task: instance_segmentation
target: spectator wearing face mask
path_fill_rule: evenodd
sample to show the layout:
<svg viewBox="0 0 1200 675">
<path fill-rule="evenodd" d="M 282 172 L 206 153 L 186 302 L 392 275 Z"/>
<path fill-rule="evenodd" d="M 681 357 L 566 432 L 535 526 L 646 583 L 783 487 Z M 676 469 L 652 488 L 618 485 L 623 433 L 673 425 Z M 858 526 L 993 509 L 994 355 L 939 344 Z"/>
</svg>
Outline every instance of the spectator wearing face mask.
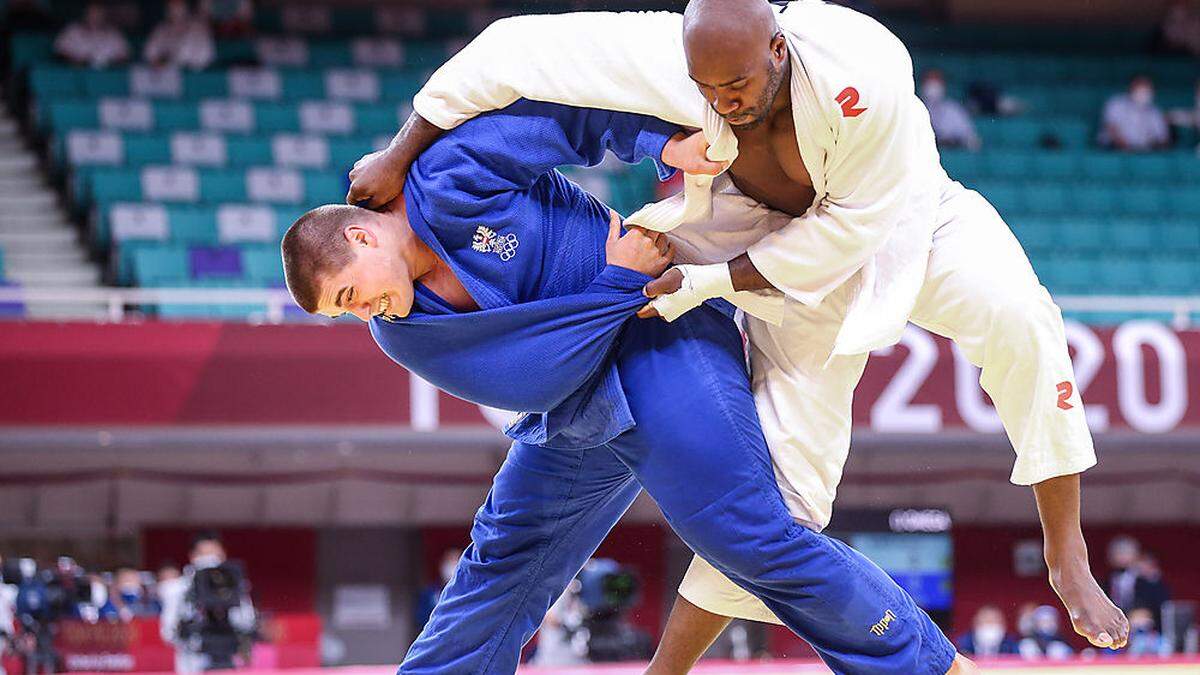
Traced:
<svg viewBox="0 0 1200 675">
<path fill-rule="evenodd" d="M 1001 655 L 1013 655 L 1019 653 L 1017 640 L 1008 633 L 1003 613 L 995 605 L 986 605 L 978 610 L 974 617 L 972 630 L 962 635 L 956 642 L 959 652 L 967 656 L 990 657 Z"/>
<path fill-rule="evenodd" d="M 152 32 L 144 48 L 144 60 L 155 66 L 173 66 L 199 70 L 211 64 L 215 57 L 215 48 L 210 27 L 207 21 L 199 12 L 192 14 L 185 0 L 170 0 L 166 6 L 166 14 L 163 20 Z"/>
<path fill-rule="evenodd" d="M 87 5 L 83 19 L 66 26 L 55 39 L 54 48 L 55 54 L 74 65 L 102 68 L 129 60 L 129 44 L 120 31 L 109 23 L 104 6 L 97 2 L 92 2 Z"/>
<path fill-rule="evenodd" d="M 1107 560 L 1111 570 L 1108 589 L 1110 598 L 1118 607 L 1127 612 L 1133 607 L 1135 585 L 1137 577 L 1136 563 L 1141 552 L 1140 545 L 1134 538 L 1124 535 L 1112 539 L 1107 548 Z"/>
<path fill-rule="evenodd" d="M 161 608 L 158 602 L 150 597 L 142 581 L 141 573 L 131 568 L 121 568 L 116 573 L 110 600 L 116 607 L 122 621 L 128 621 L 136 617 L 146 617 L 155 616 L 159 613 Z"/>
<path fill-rule="evenodd" d="M 1154 84 L 1148 76 L 1140 75 L 1132 79 L 1127 92 L 1115 95 L 1108 100 L 1103 111 L 1099 141 L 1102 146 L 1128 152 L 1144 152 L 1165 149 L 1170 145 L 1169 127 L 1164 112 L 1155 103 Z"/>
<path fill-rule="evenodd" d="M 1061 633 L 1059 613 L 1055 608 L 1047 605 L 1042 605 L 1034 610 L 1031 615 L 1031 633 L 1019 642 L 1019 652 L 1024 659 L 1031 660 L 1046 658 L 1057 660 L 1065 659 L 1073 655 L 1073 649 L 1067 644 L 1066 637 Z"/>
<path fill-rule="evenodd" d="M 923 76 L 920 88 L 920 97 L 928 109 L 937 145 L 946 148 L 965 148 L 976 152 L 981 146 L 981 142 L 970 114 L 965 105 L 948 97 L 945 77 L 940 70 L 929 70 Z"/>
</svg>

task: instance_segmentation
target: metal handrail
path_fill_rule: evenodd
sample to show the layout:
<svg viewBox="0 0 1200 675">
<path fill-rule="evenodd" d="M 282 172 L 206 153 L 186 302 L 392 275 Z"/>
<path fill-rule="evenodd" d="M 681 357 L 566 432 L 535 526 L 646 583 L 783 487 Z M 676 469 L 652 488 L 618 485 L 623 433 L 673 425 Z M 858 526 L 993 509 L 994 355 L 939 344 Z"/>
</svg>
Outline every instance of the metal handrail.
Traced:
<svg viewBox="0 0 1200 675">
<path fill-rule="evenodd" d="M 263 288 L 207 288 L 93 287 L 70 288 L 66 287 L 0 287 L 0 303 L 104 305 L 107 321 L 118 322 L 125 320 L 131 307 L 166 304 L 192 305 L 223 304 L 262 305 L 262 316 L 248 314 L 247 318 L 260 319 L 268 324 L 285 322 L 285 309 L 293 302 L 287 290 Z M 1192 325 L 1192 314 L 1200 314 L 1200 296 L 1122 296 L 1106 295 L 1084 296 L 1071 295 L 1054 297 L 1060 308 L 1068 312 L 1125 312 L 1133 314 L 1171 314 L 1174 327 L 1182 329 Z"/>
</svg>

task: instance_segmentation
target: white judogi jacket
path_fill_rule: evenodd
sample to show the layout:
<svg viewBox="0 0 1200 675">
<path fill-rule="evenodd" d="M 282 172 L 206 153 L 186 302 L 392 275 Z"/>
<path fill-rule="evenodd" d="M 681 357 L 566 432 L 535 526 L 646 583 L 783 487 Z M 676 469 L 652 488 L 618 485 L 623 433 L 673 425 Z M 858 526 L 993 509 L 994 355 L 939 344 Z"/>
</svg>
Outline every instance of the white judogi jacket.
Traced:
<svg viewBox="0 0 1200 675">
<path fill-rule="evenodd" d="M 775 11 L 789 46 L 791 62 L 791 100 L 799 151 L 817 196 L 806 213 L 764 236 L 746 251 L 757 268 L 776 288 L 800 303 L 815 305 L 849 279 L 858 285 L 832 354 L 859 354 L 898 342 L 924 278 L 941 191 L 949 180 L 940 164 L 926 108 L 915 95 L 912 61 L 904 45 L 875 20 L 848 9 L 814 0 L 799 0 Z M 502 108 L 520 98 L 646 114 L 705 131 L 711 160 L 731 161 L 737 157 L 737 141 L 729 126 L 711 108 L 688 76 L 682 41 L 682 16 L 665 11 L 521 16 L 498 20 L 441 67 L 414 99 L 414 109 L 428 121 L 446 130 L 482 112 Z M 713 177 L 688 175 L 683 193 L 633 214 L 627 221 L 661 232 L 711 214 Z M 770 293 L 737 293 L 729 298 L 753 315 L 777 324 L 784 296 Z"/>
</svg>

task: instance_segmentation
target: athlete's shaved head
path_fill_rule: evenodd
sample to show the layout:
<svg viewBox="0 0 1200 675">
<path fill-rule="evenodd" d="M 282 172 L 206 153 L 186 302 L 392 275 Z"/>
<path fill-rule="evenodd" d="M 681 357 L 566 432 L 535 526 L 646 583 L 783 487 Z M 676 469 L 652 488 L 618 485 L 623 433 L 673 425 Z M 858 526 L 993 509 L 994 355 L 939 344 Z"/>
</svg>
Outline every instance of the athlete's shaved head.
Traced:
<svg viewBox="0 0 1200 675">
<path fill-rule="evenodd" d="M 683 23 L 683 38 L 689 73 L 713 108 L 737 129 L 751 129 L 765 121 L 783 82 L 783 75 L 787 72 L 787 44 L 777 24 L 774 12 L 766 0 L 691 0 L 685 9 Z"/>
</svg>

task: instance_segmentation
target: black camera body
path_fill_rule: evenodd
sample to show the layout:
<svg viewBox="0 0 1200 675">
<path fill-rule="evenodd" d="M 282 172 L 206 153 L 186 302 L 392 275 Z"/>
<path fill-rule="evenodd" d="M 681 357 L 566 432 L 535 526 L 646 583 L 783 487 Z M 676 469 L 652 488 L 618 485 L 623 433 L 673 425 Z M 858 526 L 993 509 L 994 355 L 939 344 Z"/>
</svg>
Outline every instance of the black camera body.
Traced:
<svg viewBox="0 0 1200 675">
<path fill-rule="evenodd" d="M 639 600 L 641 584 L 634 570 L 607 559 L 596 559 L 588 562 L 579 575 L 580 585 L 579 598 L 585 610 L 582 626 L 587 630 L 588 659 L 593 662 L 610 662 L 634 659 L 649 659 L 653 653 L 653 645 L 649 636 L 632 625 L 626 618 L 627 613 Z"/>
<path fill-rule="evenodd" d="M 233 668 L 233 658 L 242 648 L 244 641 L 253 637 L 252 633 L 243 633 L 230 621 L 230 611 L 241 605 L 246 594 L 246 585 L 241 567 L 235 562 L 227 561 L 220 565 L 196 570 L 184 597 L 185 612 L 178 628 L 179 637 L 209 658 L 209 669 Z"/>
</svg>

